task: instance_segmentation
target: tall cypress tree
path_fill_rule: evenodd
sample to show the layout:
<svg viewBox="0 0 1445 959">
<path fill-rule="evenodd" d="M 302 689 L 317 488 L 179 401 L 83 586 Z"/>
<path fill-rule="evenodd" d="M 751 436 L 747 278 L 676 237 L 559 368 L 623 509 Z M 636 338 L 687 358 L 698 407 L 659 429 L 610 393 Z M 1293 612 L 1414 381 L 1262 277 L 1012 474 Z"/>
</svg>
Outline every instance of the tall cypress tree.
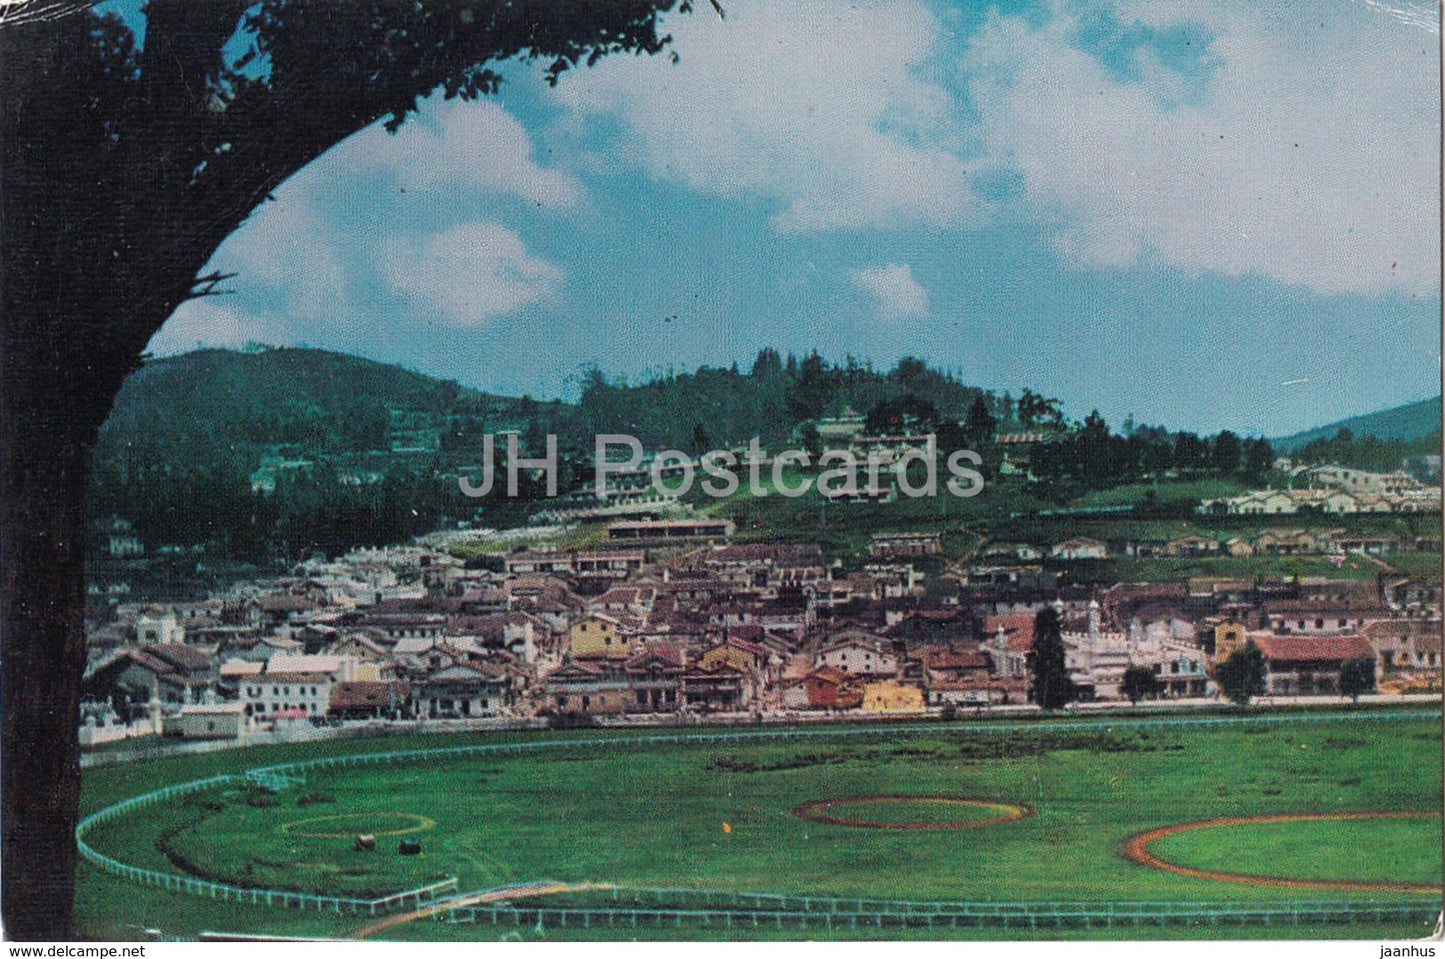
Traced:
<svg viewBox="0 0 1445 959">
<path fill-rule="evenodd" d="M 1032 682 L 1029 695 L 1031 700 L 1046 710 L 1058 710 L 1076 697 L 1076 690 L 1071 680 L 1066 666 L 1059 614 L 1053 607 L 1045 607 L 1036 615 L 1029 662 Z"/>
</svg>

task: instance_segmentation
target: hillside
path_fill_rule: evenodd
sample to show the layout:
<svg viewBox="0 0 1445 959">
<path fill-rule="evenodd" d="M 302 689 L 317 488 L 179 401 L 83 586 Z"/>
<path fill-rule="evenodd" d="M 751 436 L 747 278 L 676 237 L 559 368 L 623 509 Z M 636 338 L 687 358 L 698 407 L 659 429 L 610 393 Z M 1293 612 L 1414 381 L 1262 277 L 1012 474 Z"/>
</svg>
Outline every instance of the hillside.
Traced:
<svg viewBox="0 0 1445 959">
<path fill-rule="evenodd" d="M 396 367 L 338 353 L 307 349 L 269 349 L 251 352 L 210 349 L 148 362 L 125 382 L 99 439 L 96 462 L 100 468 L 136 469 L 151 466 L 254 469 L 263 456 L 281 446 L 294 457 L 337 456 L 390 449 L 406 431 L 435 433 L 432 442 L 440 446 L 442 428 L 449 423 L 480 427 L 514 413 L 518 401 L 498 398 Z"/>
<path fill-rule="evenodd" d="M 1354 437 L 1373 436 L 1382 440 L 1416 440 L 1440 429 L 1442 420 L 1442 399 L 1437 397 L 1343 420 L 1271 441 L 1276 452 L 1290 453 L 1315 440 L 1334 438 L 1341 429 L 1347 429 Z"/>
</svg>

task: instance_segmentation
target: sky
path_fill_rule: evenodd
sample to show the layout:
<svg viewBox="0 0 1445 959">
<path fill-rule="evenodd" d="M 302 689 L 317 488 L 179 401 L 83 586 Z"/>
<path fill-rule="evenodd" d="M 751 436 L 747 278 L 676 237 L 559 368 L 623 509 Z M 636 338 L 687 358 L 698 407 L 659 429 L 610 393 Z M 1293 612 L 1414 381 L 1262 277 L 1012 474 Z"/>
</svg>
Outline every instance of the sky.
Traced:
<svg viewBox="0 0 1445 959">
<path fill-rule="evenodd" d="M 1030 389 L 1061 399 L 1067 412 L 1186 429 L 1275 436 L 1437 394 L 1440 387 L 1440 36 L 1436 7 L 1408 0 L 1134 0 L 947 3 L 924 0 L 723 0 L 724 19 L 709 7 L 664 21 L 677 57 L 612 56 L 546 87 L 535 64 L 508 64 L 499 96 L 470 104 L 433 97 L 393 135 L 376 126 L 354 135 L 290 178 L 218 250 L 208 268 L 237 273 L 228 294 L 185 303 L 149 344 L 153 355 L 252 342 L 338 349 L 503 394 L 572 398 L 587 367 L 635 380 L 671 370 L 750 363 L 760 348 L 866 359 L 882 369 L 911 354 L 996 392 Z"/>
</svg>

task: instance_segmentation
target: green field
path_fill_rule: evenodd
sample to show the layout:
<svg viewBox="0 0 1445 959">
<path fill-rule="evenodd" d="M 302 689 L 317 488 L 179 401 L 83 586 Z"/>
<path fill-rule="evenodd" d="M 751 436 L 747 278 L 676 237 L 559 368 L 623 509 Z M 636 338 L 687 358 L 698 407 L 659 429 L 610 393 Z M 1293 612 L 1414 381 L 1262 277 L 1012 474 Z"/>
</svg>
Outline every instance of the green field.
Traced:
<svg viewBox="0 0 1445 959">
<path fill-rule="evenodd" d="M 1273 876 L 1326 881 L 1438 883 L 1442 873 L 1440 819 L 1368 820 L 1364 819 L 1245 823 L 1192 830 L 1171 834 L 1151 844 L 1151 851 L 1167 861 L 1198 868 L 1261 876 Z"/>
<path fill-rule="evenodd" d="M 564 750 L 363 766 L 306 774 L 306 783 L 275 793 L 232 785 L 159 805 L 101 826 L 88 836 L 93 848 L 129 863 L 243 886 L 371 897 L 455 875 L 462 891 L 542 879 L 647 887 L 946 901 L 1232 902 L 1361 898 L 1358 892 L 1292 890 L 1183 876 L 1128 862 L 1118 851 L 1128 837 L 1143 830 L 1211 818 L 1292 813 L 1441 810 L 1440 719 L 1340 720 L 1229 725 L 1135 725 L 1129 720 L 1079 720 L 1061 726 L 880 729 L 858 737 L 604 747 L 579 736 Z M 128 939 L 145 925 L 184 935 L 202 928 L 338 935 L 355 931 L 358 920 L 216 903 L 131 885 L 86 865 L 81 873 L 80 921 L 92 934 Z M 1344 879 L 1374 876 L 1439 883 L 1439 820 L 1314 822 L 1296 835 L 1270 823 L 1273 844 L 1299 852 L 1268 857 L 1271 872 Z M 793 810 L 810 801 L 880 795 L 979 799 L 1028 808 L 1025 818 L 958 829 L 873 828 L 812 822 Z M 234 752 L 87 771 L 87 807 L 93 808 L 154 786 L 293 758 L 422 745 L 417 739 Z M 1259 837 L 1242 826 L 1171 835 L 1154 850 L 1172 860 L 1247 873 L 1259 869 Z M 1000 808 L 875 801 L 829 807 L 860 819 L 958 820 L 994 817 Z M 494 937 L 496 929 L 425 922 L 388 931 L 388 937 Z M 1429 931 L 1369 926 L 1301 928 L 1296 935 L 1408 935 Z M 377 834 L 376 851 L 354 851 L 353 833 Z M 422 843 L 421 856 L 398 855 L 401 837 Z M 672 936 L 719 936 L 719 931 L 683 927 Z M 1310 858 L 1310 843 L 1332 852 Z M 1173 927 L 1159 935 L 1195 935 Z M 969 934 L 999 938 L 998 929 Z"/>
</svg>

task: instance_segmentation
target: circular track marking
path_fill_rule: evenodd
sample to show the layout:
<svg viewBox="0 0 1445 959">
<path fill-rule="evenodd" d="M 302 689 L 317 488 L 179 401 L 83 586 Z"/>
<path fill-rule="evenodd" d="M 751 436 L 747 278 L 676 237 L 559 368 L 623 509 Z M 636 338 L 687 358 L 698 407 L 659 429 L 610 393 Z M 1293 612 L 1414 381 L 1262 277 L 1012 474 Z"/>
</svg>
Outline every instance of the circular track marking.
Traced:
<svg viewBox="0 0 1445 959">
<path fill-rule="evenodd" d="M 814 822 L 862 828 L 897 829 L 955 829 L 979 827 L 1017 820 L 1033 813 L 1031 807 L 987 799 L 941 796 L 894 794 L 876 794 L 814 800 L 796 805 L 792 810 L 793 814 Z M 948 821 L 909 821 L 866 819 L 835 814 L 831 811 L 844 806 L 866 804 L 906 803 L 950 806 L 987 811 L 983 817 Z"/>
<path fill-rule="evenodd" d="M 1299 878 L 1240 873 L 1192 867 L 1161 858 L 1149 849 L 1152 843 L 1168 835 L 1186 831 L 1227 826 L 1267 823 L 1334 820 L 1440 818 L 1440 813 L 1411 811 L 1365 811 L 1355 812 L 1286 814 L 1220 818 L 1172 825 L 1138 833 L 1126 839 L 1121 850 L 1125 858 L 1137 864 L 1190 877 L 1287 888 L 1370 891 L 1439 893 L 1439 885 L 1392 881 L 1333 880 Z"/>
<path fill-rule="evenodd" d="M 389 811 L 368 813 L 343 813 L 309 818 L 283 824 L 280 828 L 283 833 L 308 838 L 352 838 L 359 832 L 366 832 L 377 837 L 406 835 L 426 831 L 436 826 L 434 821 L 418 814 Z M 376 820 L 388 818 L 410 821 L 410 825 L 392 829 L 351 829 L 338 832 L 315 827 L 321 824 L 340 823 L 347 820 Z M 300 828 L 309 826 L 314 828 Z"/>
</svg>

